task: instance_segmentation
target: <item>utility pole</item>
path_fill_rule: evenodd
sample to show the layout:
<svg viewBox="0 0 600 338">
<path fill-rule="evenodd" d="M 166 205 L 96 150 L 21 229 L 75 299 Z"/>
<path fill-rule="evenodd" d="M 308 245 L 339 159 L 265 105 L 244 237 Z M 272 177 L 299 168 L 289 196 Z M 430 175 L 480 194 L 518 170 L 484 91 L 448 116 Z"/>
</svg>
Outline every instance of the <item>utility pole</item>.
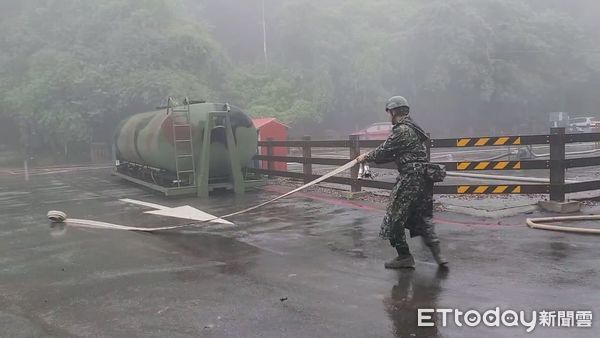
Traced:
<svg viewBox="0 0 600 338">
<path fill-rule="evenodd" d="M 268 63 L 267 40 L 266 24 L 265 13 L 265 0 L 262 0 L 262 18 L 263 38 L 263 49 L 265 66 L 266 68 Z"/>
</svg>

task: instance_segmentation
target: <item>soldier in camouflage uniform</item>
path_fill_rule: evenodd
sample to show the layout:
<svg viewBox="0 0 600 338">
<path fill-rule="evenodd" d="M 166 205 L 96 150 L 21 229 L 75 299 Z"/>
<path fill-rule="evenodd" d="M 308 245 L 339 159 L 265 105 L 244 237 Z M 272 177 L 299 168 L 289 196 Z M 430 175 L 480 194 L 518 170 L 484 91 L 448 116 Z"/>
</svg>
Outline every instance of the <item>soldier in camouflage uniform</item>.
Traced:
<svg viewBox="0 0 600 338">
<path fill-rule="evenodd" d="M 409 107 L 406 99 L 400 96 L 396 96 L 389 99 L 386 105 L 386 110 L 390 115 L 393 126 L 391 134 L 384 143 L 372 151 L 357 158 L 360 163 L 367 162 L 382 163 L 395 162 L 398 168 L 399 174 L 397 181 L 391 193 L 387 211 L 381 226 L 380 237 L 389 240 L 391 244 L 397 251 L 399 256 L 383 265 L 389 269 L 414 268 L 415 263 L 406 241 L 405 228 L 410 231 L 411 237 L 422 236 L 423 241 L 430 249 L 437 263 L 441 266 L 447 264 L 446 259 L 441 255 L 439 241 L 431 221 L 433 210 L 433 181 L 427 176 L 427 169 L 429 165 L 426 143 L 429 139 L 425 132 L 409 117 Z"/>
</svg>

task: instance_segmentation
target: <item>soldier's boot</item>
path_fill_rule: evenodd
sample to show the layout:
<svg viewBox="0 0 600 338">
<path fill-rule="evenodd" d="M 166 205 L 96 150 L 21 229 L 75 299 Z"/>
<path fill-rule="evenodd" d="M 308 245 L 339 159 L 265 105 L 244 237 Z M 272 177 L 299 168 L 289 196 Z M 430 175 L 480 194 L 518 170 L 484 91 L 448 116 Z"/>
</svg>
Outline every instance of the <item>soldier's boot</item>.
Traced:
<svg viewBox="0 0 600 338">
<path fill-rule="evenodd" d="M 408 247 L 401 247 L 397 246 L 396 249 L 398 253 L 397 257 L 389 261 L 384 263 L 384 267 L 388 269 L 394 269 L 415 268 L 415 262 L 413 257 L 410 253 Z"/>
<path fill-rule="evenodd" d="M 399 256 L 395 258 L 394 259 L 384 263 L 384 267 L 387 269 L 410 269 L 415 268 L 415 262 L 413 256 L 409 254 L 409 255 L 401 257 Z"/>
<path fill-rule="evenodd" d="M 429 247 L 433 256 L 434 260 L 436 261 L 439 266 L 447 266 L 448 262 L 448 260 L 442 255 L 439 242 L 435 242 L 433 243 L 429 243 Z"/>
</svg>

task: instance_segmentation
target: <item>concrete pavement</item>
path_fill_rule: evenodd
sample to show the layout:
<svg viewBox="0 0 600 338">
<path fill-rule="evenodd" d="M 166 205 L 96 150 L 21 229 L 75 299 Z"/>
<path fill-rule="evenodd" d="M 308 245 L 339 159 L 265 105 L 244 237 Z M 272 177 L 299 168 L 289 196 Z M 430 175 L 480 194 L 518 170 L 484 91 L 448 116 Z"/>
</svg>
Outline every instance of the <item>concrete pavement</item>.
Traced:
<svg viewBox="0 0 600 338">
<path fill-rule="evenodd" d="M 187 204 L 218 216 L 273 197 L 273 192 L 257 191 L 237 199 L 230 195 L 220 195 L 204 201 L 193 198 L 166 199 L 110 176 L 108 169 L 37 174 L 25 183 L 20 175 L 0 173 L 0 299 L 0 335 L 9 337 L 56 336 L 114 337 L 135 336 L 170 337 L 481 337 L 509 337 L 526 335 L 524 327 L 501 328 L 442 326 L 438 317 L 434 328 L 416 327 L 417 308 L 489 309 L 538 310 L 591 310 L 600 317 L 600 251 L 597 237 L 530 230 L 524 226 L 524 215 L 493 220 L 449 213 L 436 213 L 436 221 L 443 248 L 451 262 L 449 271 L 439 270 L 418 238 L 409 241 L 418 264 L 415 271 L 392 271 L 383 269 L 383 261 L 392 257 L 393 250 L 377 237 L 383 206 L 338 200 L 306 192 L 232 220 L 236 227 L 201 227 L 156 234 L 50 226 L 44 214 L 51 209 L 65 210 L 69 216 L 128 225 L 153 227 L 180 223 L 184 220 L 142 213 L 150 209 L 121 202 L 118 198 L 132 198 L 173 207 Z M 532 337 L 590 337 L 599 335 L 596 317 L 592 328 L 535 328 Z"/>
</svg>

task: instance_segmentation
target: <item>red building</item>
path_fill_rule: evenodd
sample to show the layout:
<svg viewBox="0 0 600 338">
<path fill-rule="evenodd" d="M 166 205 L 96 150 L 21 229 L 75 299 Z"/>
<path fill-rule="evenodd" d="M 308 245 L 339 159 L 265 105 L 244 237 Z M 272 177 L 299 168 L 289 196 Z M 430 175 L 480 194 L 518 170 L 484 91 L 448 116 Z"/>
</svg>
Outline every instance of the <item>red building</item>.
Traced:
<svg viewBox="0 0 600 338">
<path fill-rule="evenodd" d="M 253 122 L 258 131 L 258 141 L 266 141 L 269 139 L 280 141 L 288 140 L 288 131 L 289 127 L 274 118 L 254 118 Z M 273 156 L 288 156 L 288 148 L 284 147 L 273 147 Z M 273 162 L 273 169 L 279 171 L 287 171 L 287 162 Z M 263 169 L 267 169 L 268 167 L 267 161 L 259 161 L 259 168 Z M 259 155 L 267 155 L 267 147 L 259 147 Z"/>
</svg>

